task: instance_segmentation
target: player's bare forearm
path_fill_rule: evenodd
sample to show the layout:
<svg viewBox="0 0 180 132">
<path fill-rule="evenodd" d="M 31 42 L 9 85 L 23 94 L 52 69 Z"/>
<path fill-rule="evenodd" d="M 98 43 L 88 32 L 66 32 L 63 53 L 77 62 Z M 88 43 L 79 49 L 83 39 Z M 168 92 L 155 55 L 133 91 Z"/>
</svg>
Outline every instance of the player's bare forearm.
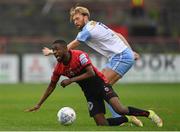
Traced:
<svg viewBox="0 0 180 132">
<path fill-rule="evenodd" d="M 71 81 L 74 82 L 80 81 L 91 77 L 95 75 L 95 73 L 92 67 L 93 66 L 88 66 L 84 69 L 86 69 L 86 72 L 85 73 L 75 77 L 71 78 Z"/>
<path fill-rule="evenodd" d="M 78 40 L 74 40 L 68 44 L 67 47 L 69 49 L 74 49 L 78 47 L 80 43 Z M 53 50 L 46 47 L 45 46 L 42 50 L 44 56 L 54 55 L 52 54 L 54 54 Z"/>
<path fill-rule="evenodd" d="M 40 100 L 35 107 L 25 110 L 29 112 L 30 112 L 38 110 L 48 97 L 54 90 L 56 86 L 56 83 L 51 81 L 48 87 L 44 93 Z"/>
<path fill-rule="evenodd" d="M 130 45 L 124 37 L 119 33 L 115 32 L 126 45 L 131 49 L 132 49 Z M 141 57 L 140 56 L 137 52 L 133 51 L 134 55 L 134 59 L 137 60 Z"/>
<path fill-rule="evenodd" d="M 128 47 L 132 49 L 131 47 L 125 38 L 119 33 L 115 32 L 119 37 Z"/>
<path fill-rule="evenodd" d="M 44 93 L 41 99 L 38 104 L 39 105 L 41 106 L 48 97 L 54 90 L 56 86 L 56 83 L 52 81 L 51 81 L 48 87 Z"/>
<path fill-rule="evenodd" d="M 78 76 L 68 79 L 66 79 L 61 82 L 61 86 L 64 87 L 65 87 L 73 82 L 75 82 L 83 80 L 91 77 L 95 75 L 95 71 L 94 73 L 92 66 L 87 66 L 86 68 L 86 72 Z"/>
<path fill-rule="evenodd" d="M 79 41 L 75 39 L 76 40 L 74 40 L 67 45 L 68 51 L 70 49 L 74 49 L 78 47 L 80 43 Z"/>
</svg>

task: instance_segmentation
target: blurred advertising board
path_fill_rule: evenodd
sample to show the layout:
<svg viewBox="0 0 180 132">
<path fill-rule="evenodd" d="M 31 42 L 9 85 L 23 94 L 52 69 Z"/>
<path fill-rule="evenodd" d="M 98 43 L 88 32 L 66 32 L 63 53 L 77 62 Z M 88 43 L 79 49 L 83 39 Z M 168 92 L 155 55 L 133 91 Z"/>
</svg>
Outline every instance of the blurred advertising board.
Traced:
<svg viewBox="0 0 180 132">
<path fill-rule="evenodd" d="M 55 60 L 53 60 L 53 57 L 46 57 L 42 55 L 36 54 L 27 54 L 23 56 L 22 67 L 23 67 L 22 78 L 23 82 L 33 83 L 37 83 L 50 82 L 50 80 L 52 73 Z"/>
<path fill-rule="evenodd" d="M 180 82 L 180 67 L 179 69 L 180 63 L 180 55 L 166 54 L 142 54 L 140 60 L 136 61 L 136 62 L 133 67 L 129 70 L 127 74 L 125 74 L 123 78 L 118 82 L 139 83 L 146 83 L 144 82 L 152 83 L 156 82 L 159 83 L 163 82 L 171 83 L 176 82 Z M 52 57 L 46 57 L 42 55 L 24 55 L 23 58 L 23 81 L 26 82 L 38 82 L 36 83 L 43 82 L 49 82 L 53 71 L 54 66 L 56 62 L 55 58 L 51 56 Z M 102 56 L 98 54 L 90 54 L 90 58 L 91 58 L 93 64 L 100 70 L 104 67 L 107 61 L 107 59 Z"/>
<path fill-rule="evenodd" d="M 142 55 L 140 60 L 136 61 L 136 62 L 132 69 L 128 72 L 127 76 L 124 77 L 122 81 L 125 82 L 153 82 L 162 83 L 160 82 L 167 83 L 180 82 L 180 67 L 179 69 L 180 63 L 180 55 L 166 54 L 145 54 L 143 55 Z"/>
<path fill-rule="evenodd" d="M 140 83 L 149 82 L 147 83 L 155 82 L 159 83 L 163 82 L 171 83 L 176 82 L 180 82 L 180 53 L 179 55 L 175 54 L 142 54 L 140 60 L 136 61 L 136 62 L 133 67 L 129 70 L 119 82 L 125 82 Z M 92 53 L 91 57 L 93 64 L 99 68 L 97 69 L 102 69 L 104 65 L 105 63 L 106 65 L 106 59 L 101 56 L 96 56 L 93 54 Z"/>
<path fill-rule="evenodd" d="M 15 83 L 19 82 L 19 59 L 17 55 L 0 55 L 0 83 Z"/>
</svg>

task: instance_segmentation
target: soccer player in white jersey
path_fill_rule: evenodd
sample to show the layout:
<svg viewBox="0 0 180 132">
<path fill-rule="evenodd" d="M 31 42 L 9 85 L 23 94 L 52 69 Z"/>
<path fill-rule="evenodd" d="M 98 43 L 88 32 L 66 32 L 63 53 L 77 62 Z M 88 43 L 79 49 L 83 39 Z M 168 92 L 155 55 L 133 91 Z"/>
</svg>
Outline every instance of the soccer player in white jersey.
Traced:
<svg viewBox="0 0 180 132">
<path fill-rule="evenodd" d="M 70 12 L 70 19 L 74 24 L 80 31 L 77 36 L 73 41 L 68 44 L 68 49 L 73 49 L 77 47 L 82 42 L 86 44 L 90 47 L 97 51 L 99 53 L 108 58 L 109 60 L 102 71 L 102 72 L 109 81 L 110 84 L 112 85 L 117 82 L 120 78 L 122 78 L 125 73 L 133 66 L 135 60 L 139 58 L 139 55 L 135 52 L 133 52 L 130 46 L 123 36 L 120 34 L 113 31 L 102 23 L 94 21 L 90 21 L 90 13 L 88 9 L 84 7 L 80 6 L 71 9 Z M 53 51 L 45 47 L 43 50 L 44 55 L 48 55 L 53 54 Z M 114 112 L 111 107 L 111 112 L 113 115 L 113 117 L 118 117 L 119 115 Z"/>
</svg>

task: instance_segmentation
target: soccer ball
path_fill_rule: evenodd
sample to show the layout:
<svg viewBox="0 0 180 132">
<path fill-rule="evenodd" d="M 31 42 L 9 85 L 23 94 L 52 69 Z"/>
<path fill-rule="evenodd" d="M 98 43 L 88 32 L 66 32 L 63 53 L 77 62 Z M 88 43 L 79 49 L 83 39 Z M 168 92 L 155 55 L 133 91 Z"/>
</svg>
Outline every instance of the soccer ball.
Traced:
<svg viewBox="0 0 180 132">
<path fill-rule="evenodd" d="M 64 107 L 60 109 L 57 114 L 58 120 L 62 125 L 70 125 L 74 122 L 76 118 L 76 114 L 74 110 L 72 108 L 68 107 Z"/>
</svg>

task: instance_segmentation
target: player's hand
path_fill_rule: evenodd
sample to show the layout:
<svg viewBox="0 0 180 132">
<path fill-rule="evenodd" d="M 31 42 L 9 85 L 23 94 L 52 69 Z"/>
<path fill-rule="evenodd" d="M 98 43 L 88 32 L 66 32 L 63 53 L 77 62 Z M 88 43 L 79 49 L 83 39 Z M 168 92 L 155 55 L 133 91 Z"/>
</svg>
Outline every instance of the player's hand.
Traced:
<svg viewBox="0 0 180 132">
<path fill-rule="evenodd" d="M 140 59 L 140 55 L 134 51 L 133 50 L 134 56 L 135 61 L 136 60 Z"/>
<path fill-rule="evenodd" d="M 32 108 L 26 110 L 24 111 L 29 112 L 38 111 L 36 110 L 40 109 L 40 105 L 37 105 Z"/>
<path fill-rule="evenodd" d="M 72 83 L 71 79 L 66 79 L 62 81 L 61 84 L 62 87 L 66 87 L 68 85 Z"/>
<path fill-rule="evenodd" d="M 42 51 L 44 55 L 44 56 L 48 56 L 54 53 L 53 52 L 51 49 L 50 49 L 46 47 L 45 46 L 42 50 Z"/>
</svg>

